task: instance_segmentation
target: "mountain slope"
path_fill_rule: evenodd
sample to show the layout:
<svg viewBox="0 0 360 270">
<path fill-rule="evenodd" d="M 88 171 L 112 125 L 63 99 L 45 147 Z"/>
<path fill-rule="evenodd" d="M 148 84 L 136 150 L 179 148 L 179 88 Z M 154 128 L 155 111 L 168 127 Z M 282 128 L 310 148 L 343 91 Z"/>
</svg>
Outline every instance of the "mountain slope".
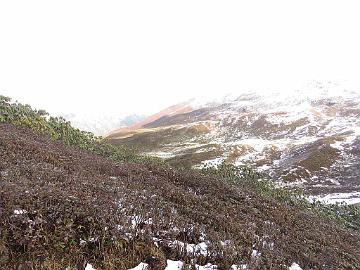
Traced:
<svg viewBox="0 0 360 270">
<path fill-rule="evenodd" d="M 246 186 L 237 188 L 215 178 L 202 176 L 193 172 L 177 171 L 165 166 L 125 163 L 120 165 L 101 157 L 37 134 L 28 129 L 7 124 L 0 124 L 0 158 L 1 162 L 0 217 L 0 264 L 7 269 L 64 269 L 69 266 L 82 268 L 86 263 L 90 263 L 97 269 L 126 269 L 145 261 L 157 270 L 166 266 L 166 259 L 189 261 L 192 257 L 197 264 L 212 263 L 227 269 L 232 265 L 245 265 L 250 269 L 287 269 L 295 262 L 305 269 L 346 269 L 360 267 L 360 239 L 357 233 L 342 229 L 336 224 L 263 196 Z M 184 242 L 188 251 L 184 253 Z"/>
<path fill-rule="evenodd" d="M 62 114 L 62 117 L 71 122 L 73 126 L 82 130 L 86 131 L 91 132 L 98 136 L 104 136 L 115 129 L 128 127 L 146 118 L 144 116 L 136 115 L 129 115 L 125 117 L 121 118 L 110 114 L 100 114 L 97 112 L 95 113 L 82 113 L 84 114 L 78 113 Z"/>
<path fill-rule="evenodd" d="M 359 268 L 359 233 L 360 223 L 359 208 L 354 206 L 328 206 L 311 203 L 281 189 L 275 189 L 266 181 L 259 179 L 260 175 L 247 168 L 238 168 L 228 165 L 221 165 L 218 169 L 188 170 L 177 170 L 158 160 L 139 156 L 123 147 L 112 146 L 91 134 L 74 128 L 62 118 L 54 118 L 41 110 L 34 110 L 30 106 L 11 102 L 10 98 L 0 97 L 0 269 L 81 269 L 128 269 L 137 265 L 136 270 L 146 265 L 151 269 L 177 270 L 193 268 L 206 270 L 225 269 L 353 269 Z"/>
<path fill-rule="evenodd" d="M 124 137 L 129 136 L 129 132 L 131 135 L 131 132 L 140 128 L 144 127 L 148 124 L 162 117 L 168 117 L 188 112 L 193 110 L 191 106 L 190 102 L 182 102 L 184 103 L 177 104 L 164 109 L 157 113 L 149 116 L 133 124 L 126 127 L 123 127 L 117 130 L 111 132 L 108 136 L 113 136 L 114 133 L 118 137 Z"/>
<path fill-rule="evenodd" d="M 173 163 L 190 167 L 197 166 L 216 165 L 223 161 L 239 165 L 251 166 L 269 175 L 280 186 L 300 189 L 311 194 L 345 193 L 356 194 L 360 192 L 359 172 L 360 162 L 359 154 L 360 116 L 360 95 L 333 83 L 323 84 L 316 83 L 300 91 L 289 91 L 289 93 L 274 93 L 270 94 L 246 93 L 225 102 L 206 104 L 196 110 L 173 116 L 164 116 L 142 126 L 127 137 L 119 138 L 116 133 L 108 137 L 109 143 L 122 144 L 137 148 L 144 153 L 167 158 Z"/>
</svg>

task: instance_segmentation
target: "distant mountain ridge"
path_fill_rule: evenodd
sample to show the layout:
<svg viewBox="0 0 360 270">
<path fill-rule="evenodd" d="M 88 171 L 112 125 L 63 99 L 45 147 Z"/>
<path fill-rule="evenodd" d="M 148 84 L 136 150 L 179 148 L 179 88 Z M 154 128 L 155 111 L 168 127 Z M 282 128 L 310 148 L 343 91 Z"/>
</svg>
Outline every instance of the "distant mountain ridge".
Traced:
<svg viewBox="0 0 360 270">
<path fill-rule="evenodd" d="M 189 112 L 193 110 L 193 108 L 190 103 L 191 102 L 182 102 L 184 103 L 177 104 L 164 109 L 157 113 L 141 119 L 140 121 L 132 123 L 132 124 L 121 128 L 110 133 L 109 136 L 112 136 L 112 134 L 116 134 L 120 135 L 125 133 L 127 134 L 132 131 L 145 127 L 149 124 L 163 117 L 167 116 L 171 116 L 185 113 Z"/>
<path fill-rule="evenodd" d="M 302 90 L 264 94 L 252 92 L 242 94 L 235 98 L 204 104 L 188 111 L 172 114 L 163 114 L 153 121 L 134 125 L 138 128 L 123 136 L 121 132 L 113 132 L 108 138 L 113 144 L 125 144 L 137 148 L 145 153 L 166 158 L 171 162 L 178 163 L 187 166 L 203 166 L 209 164 L 215 165 L 225 161 L 238 165 L 248 165 L 268 174 L 281 186 L 303 189 L 312 194 L 342 192 L 360 192 L 360 150 L 360 95 L 355 91 L 351 91 L 333 83 L 322 84 L 315 82 Z"/>
<path fill-rule="evenodd" d="M 62 115 L 65 119 L 71 122 L 73 126 L 82 130 L 89 131 L 97 135 L 104 136 L 115 129 L 122 128 L 133 125 L 133 124 L 143 120 L 146 116 L 134 114 L 123 117 L 119 117 L 105 114 L 104 115 L 80 114 L 72 113 L 70 114 L 66 114 Z"/>
</svg>

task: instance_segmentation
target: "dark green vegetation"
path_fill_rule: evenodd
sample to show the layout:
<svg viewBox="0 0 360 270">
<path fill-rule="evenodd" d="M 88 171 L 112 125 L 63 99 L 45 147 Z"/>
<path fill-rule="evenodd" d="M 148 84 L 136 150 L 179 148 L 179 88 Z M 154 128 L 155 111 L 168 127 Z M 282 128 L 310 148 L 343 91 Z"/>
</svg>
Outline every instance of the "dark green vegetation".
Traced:
<svg viewBox="0 0 360 270">
<path fill-rule="evenodd" d="M 0 141 L 0 269 L 82 269 L 87 261 L 97 269 L 127 269 L 141 262 L 149 262 L 152 269 L 163 269 L 168 259 L 200 264 L 211 263 L 228 270 L 232 264 L 247 264 L 250 269 L 287 269 L 294 261 L 304 269 L 358 269 L 360 265 L 360 236 L 355 229 L 359 229 L 359 208 L 338 206 L 328 207 L 309 203 L 284 191 L 275 189 L 267 181 L 259 181 L 263 176 L 247 168 L 238 168 L 225 164 L 218 169 L 206 168 L 201 171 L 175 169 L 158 161 L 138 156 L 133 152 L 121 147 L 107 146 L 101 139 L 75 129 L 63 120 L 49 117 L 30 108 L 1 98 L 0 113 Z M 207 252 L 186 252 L 180 243 L 196 244 L 207 243 Z"/>
<path fill-rule="evenodd" d="M 275 199 L 288 205 L 297 207 L 301 209 L 312 213 L 320 217 L 335 221 L 344 227 L 358 231 L 360 230 L 360 206 L 340 204 L 323 204 L 317 201 L 313 202 L 306 200 L 303 194 L 295 191 L 291 192 L 280 188 L 276 188 L 271 181 L 265 180 L 268 178 L 267 175 L 259 173 L 246 166 L 241 167 L 237 167 L 231 164 L 222 163 L 218 168 L 206 167 L 201 170 L 203 174 L 213 176 L 224 181 L 229 182 L 236 186 L 244 189 L 249 188 L 253 189 L 260 193 L 264 196 Z"/>
<path fill-rule="evenodd" d="M 132 161 L 135 162 L 142 162 L 151 160 L 153 162 L 162 162 L 158 159 L 137 155 L 134 150 L 127 147 L 120 146 L 115 146 L 105 142 L 103 138 L 95 136 L 90 132 L 82 131 L 71 126 L 70 122 L 61 117 L 51 117 L 46 111 L 33 109 L 28 105 L 24 105 L 17 102 L 12 102 L 10 98 L 6 97 L 0 95 L 0 122 L 10 123 L 16 125 L 28 127 L 42 134 L 48 135 L 55 140 L 60 140 L 67 145 L 73 145 L 85 150 L 95 153 L 118 162 Z"/>
</svg>

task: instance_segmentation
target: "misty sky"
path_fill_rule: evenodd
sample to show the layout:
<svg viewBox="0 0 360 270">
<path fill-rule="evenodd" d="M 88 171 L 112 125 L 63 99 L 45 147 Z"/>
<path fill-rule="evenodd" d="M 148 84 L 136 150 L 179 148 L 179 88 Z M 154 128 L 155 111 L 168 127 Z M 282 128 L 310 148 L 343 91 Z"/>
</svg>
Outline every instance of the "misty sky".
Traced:
<svg viewBox="0 0 360 270">
<path fill-rule="evenodd" d="M 360 44 L 359 35 L 360 21 L 358 1 L 305 0 L 263 1 L 195 1 L 136 1 L 0 1 L 0 93 L 55 113 L 99 113 L 124 115 L 134 113 L 149 114 L 169 105 L 194 97 L 206 98 L 224 93 L 251 90 L 268 91 L 272 89 L 290 89 L 312 80 L 329 81 L 358 81 L 360 66 Z"/>
</svg>

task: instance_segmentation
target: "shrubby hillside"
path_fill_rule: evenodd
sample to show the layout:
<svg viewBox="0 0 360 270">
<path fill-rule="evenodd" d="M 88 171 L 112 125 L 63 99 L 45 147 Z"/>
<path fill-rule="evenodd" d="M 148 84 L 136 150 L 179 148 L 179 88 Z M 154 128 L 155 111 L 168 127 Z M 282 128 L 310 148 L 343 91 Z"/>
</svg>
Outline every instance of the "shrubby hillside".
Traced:
<svg viewBox="0 0 360 270">
<path fill-rule="evenodd" d="M 30 106 L 14 103 L 9 98 L 1 97 L 0 105 L 0 269 L 86 269 L 127 269 L 145 265 L 150 269 L 175 269 L 179 268 L 223 269 L 360 269 L 360 212 L 357 206 L 327 206 L 309 203 L 298 195 L 274 188 L 271 184 L 263 180 L 261 175 L 245 167 L 239 168 L 224 164 L 217 169 L 188 170 L 174 168 L 161 160 L 139 156 L 133 151 L 123 147 L 109 145 L 100 138 L 73 128 L 64 119 L 53 118 L 42 111 L 33 110 Z"/>
<path fill-rule="evenodd" d="M 152 160 L 154 163 L 157 159 L 160 163 L 160 159 L 146 157 L 138 155 L 128 147 L 116 146 L 106 143 L 102 137 L 93 135 L 92 133 L 80 130 L 71 126 L 70 122 L 61 117 L 51 117 L 46 111 L 33 109 L 31 106 L 22 104 L 17 102 L 12 102 L 10 97 L 0 96 L 0 122 L 10 123 L 15 125 L 28 127 L 35 131 L 48 136 L 55 140 L 60 140 L 67 145 L 74 145 L 80 148 L 111 159 L 118 162 L 131 161 L 139 161 Z"/>
</svg>

